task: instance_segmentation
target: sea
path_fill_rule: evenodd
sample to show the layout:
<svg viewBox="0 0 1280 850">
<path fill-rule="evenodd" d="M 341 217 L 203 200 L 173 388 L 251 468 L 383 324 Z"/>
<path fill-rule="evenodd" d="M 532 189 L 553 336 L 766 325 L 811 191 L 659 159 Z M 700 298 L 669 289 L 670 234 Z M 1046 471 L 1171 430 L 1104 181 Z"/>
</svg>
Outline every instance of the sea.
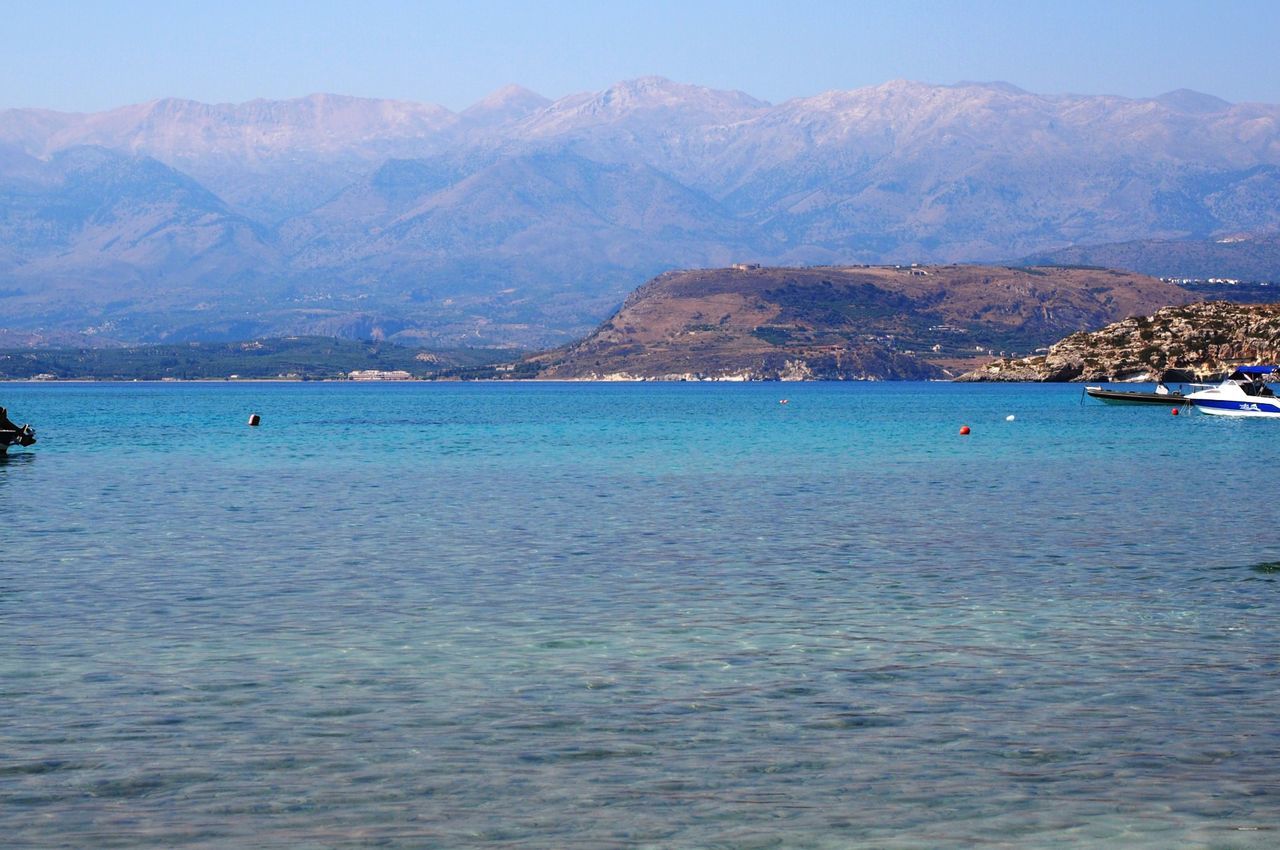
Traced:
<svg viewBox="0 0 1280 850">
<path fill-rule="evenodd" d="M 0 460 L 0 839 L 5 848 L 964 848 L 1272 848 L 1280 846 L 1280 538 L 1276 526 L 1280 424 L 1085 400 L 1078 385 L 902 383 L 224 383 L 3 383 L 0 404 L 37 429 L 39 443 Z"/>
</svg>

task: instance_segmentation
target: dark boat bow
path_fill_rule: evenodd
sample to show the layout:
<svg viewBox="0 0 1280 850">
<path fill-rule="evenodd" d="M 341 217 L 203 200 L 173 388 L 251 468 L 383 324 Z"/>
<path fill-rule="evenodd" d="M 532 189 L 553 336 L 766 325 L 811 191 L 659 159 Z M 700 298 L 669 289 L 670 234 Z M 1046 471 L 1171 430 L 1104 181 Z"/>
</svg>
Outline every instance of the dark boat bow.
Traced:
<svg viewBox="0 0 1280 850">
<path fill-rule="evenodd" d="M 1141 404 L 1154 404 L 1180 406 L 1185 402 L 1186 398 L 1181 392 L 1169 391 L 1164 393 L 1154 392 L 1112 390 L 1094 386 L 1086 386 L 1085 391 L 1089 396 L 1108 403 Z"/>
</svg>

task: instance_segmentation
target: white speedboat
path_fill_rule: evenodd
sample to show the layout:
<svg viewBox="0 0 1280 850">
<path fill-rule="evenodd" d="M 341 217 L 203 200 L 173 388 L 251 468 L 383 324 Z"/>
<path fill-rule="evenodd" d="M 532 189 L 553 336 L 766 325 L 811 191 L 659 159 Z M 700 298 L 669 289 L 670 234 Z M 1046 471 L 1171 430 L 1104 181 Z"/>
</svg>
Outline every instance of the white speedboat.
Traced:
<svg viewBox="0 0 1280 850">
<path fill-rule="evenodd" d="M 1272 365 L 1238 366 L 1222 383 L 1188 394 L 1185 398 L 1200 411 L 1208 414 L 1232 416 L 1280 417 L 1280 400 L 1266 382 L 1266 378 L 1277 371 L 1277 367 Z"/>
</svg>

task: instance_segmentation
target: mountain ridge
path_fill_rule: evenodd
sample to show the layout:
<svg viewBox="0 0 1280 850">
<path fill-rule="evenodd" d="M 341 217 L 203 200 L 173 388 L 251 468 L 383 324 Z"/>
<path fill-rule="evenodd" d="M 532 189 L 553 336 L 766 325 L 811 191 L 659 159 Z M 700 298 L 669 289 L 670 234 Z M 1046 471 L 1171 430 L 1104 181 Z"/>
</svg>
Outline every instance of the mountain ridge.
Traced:
<svg viewBox="0 0 1280 850">
<path fill-rule="evenodd" d="M 1197 92 L 1175 91 L 1152 98 L 1034 94 L 1005 83 L 937 85 L 901 80 L 770 104 L 748 94 L 647 77 L 553 100 L 511 85 L 458 112 L 430 104 L 328 95 L 207 105 L 174 97 L 87 115 L 27 109 L 0 111 L 0 198 L 12 206 L 0 219 L 0 290 L 22 289 L 23 299 L 0 299 L 0 328 L 23 333 L 76 334 L 107 326 L 122 341 L 163 341 L 170 333 L 251 320 L 264 332 L 306 333 L 317 327 L 363 327 L 369 316 L 418 342 L 548 345 L 588 332 L 639 282 L 665 270 L 751 261 L 771 265 L 989 262 L 1011 257 L 1049 258 L 1071 246 L 1155 239 L 1170 243 L 1280 230 L 1280 105 L 1232 104 Z M 206 199 L 173 194 L 170 205 L 137 207 L 138 222 L 127 222 L 127 203 L 108 219 L 92 219 L 102 195 L 114 190 L 107 174 L 84 196 L 71 196 L 51 163 L 58 154 L 93 147 L 136 162 L 140 174 L 157 162 L 215 197 L 232 235 L 213 240 Z M 80 278 L 88 294 L 106 282 L 133 282 L 135 296 L 102 300 L 63 298 Z M 113 248 L 154 229 L 173 250 L 123 255 Z M 208 274 L 208 251 L 221 244 L 229 272 L 219 286 Z M 169 287 L 175 296 L 150 304 L 151 293 Z"/>
<path fill-rule="evenodd" d="M 1022 258 L 1019 262 L 1103 266 L 1122 268 L 1162 277 L 1196 278 L 1200 279 L 1223 278 L 1280 282 L 1280 233 L 1266 233 L 1225 234 L 1217 238 L 1190 240 L 1137 240 L 1099 245 L 1078 246 Z"/>
</svg>

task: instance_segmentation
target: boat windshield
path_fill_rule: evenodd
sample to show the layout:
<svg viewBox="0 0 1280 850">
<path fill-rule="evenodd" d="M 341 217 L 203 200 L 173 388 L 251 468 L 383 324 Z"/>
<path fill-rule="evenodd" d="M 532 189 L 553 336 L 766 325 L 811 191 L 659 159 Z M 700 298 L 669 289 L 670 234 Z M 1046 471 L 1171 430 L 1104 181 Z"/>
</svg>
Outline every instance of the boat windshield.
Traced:
<svg viewBox="0 0 1280 850">
<path fill-rule="evenodd" d="M 1233 383 L 1239 386 L 1242 392 L 1251 396 L 1275 396 L 1273 390 L 1269 387 L 1263 374 L 1255 373 L 1250 374 L 1238 370 L 1230 375 L 1227 379 L 1227 383 Z"/>
</svg>

